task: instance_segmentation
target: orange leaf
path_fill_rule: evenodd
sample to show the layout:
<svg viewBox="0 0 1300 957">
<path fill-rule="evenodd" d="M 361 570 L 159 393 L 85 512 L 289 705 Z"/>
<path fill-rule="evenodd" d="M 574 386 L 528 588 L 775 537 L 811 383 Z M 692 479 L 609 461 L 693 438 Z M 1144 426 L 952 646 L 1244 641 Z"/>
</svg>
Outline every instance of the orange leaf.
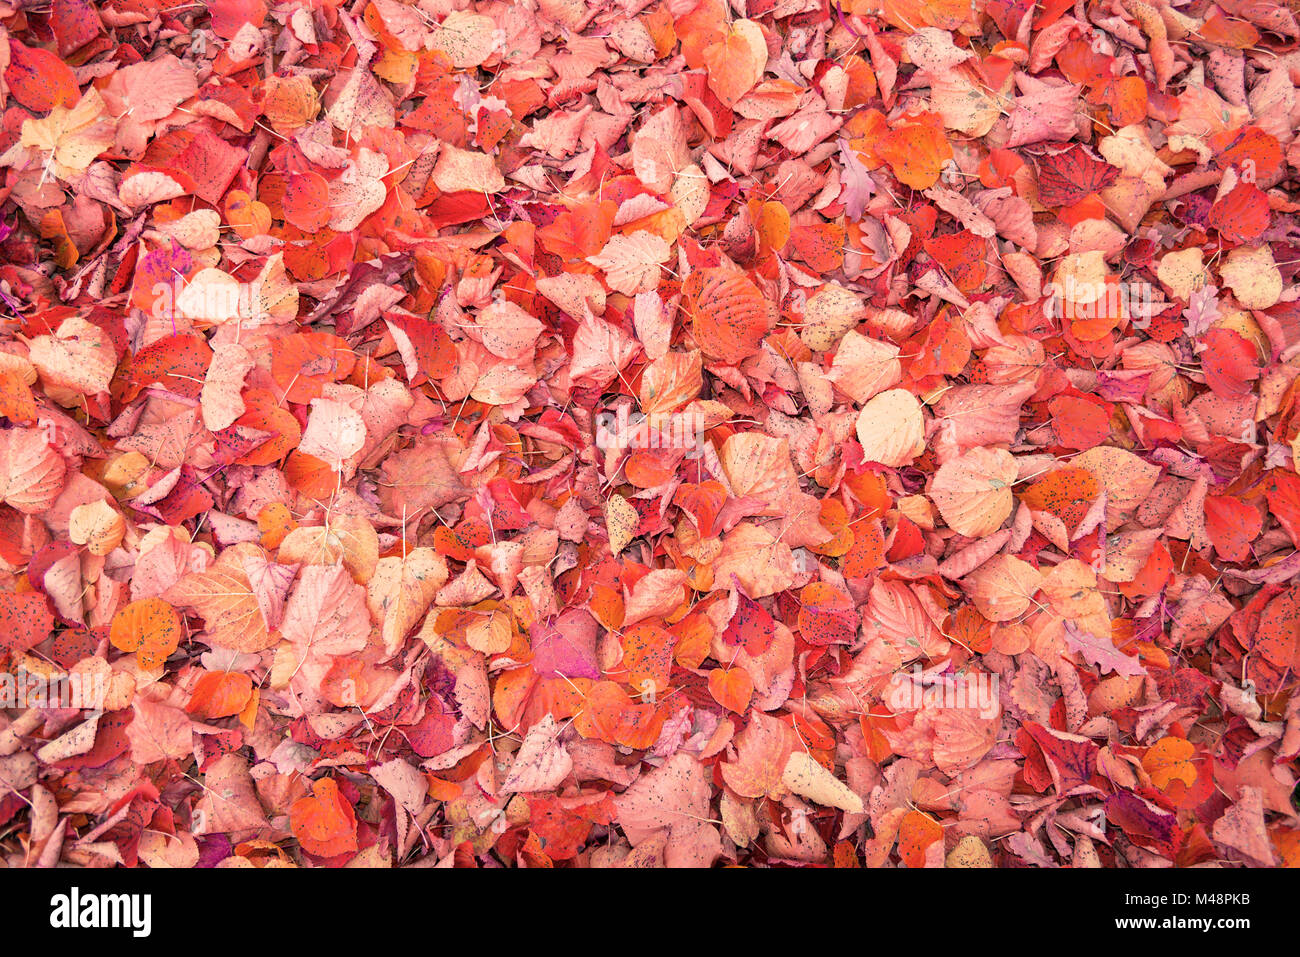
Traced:
<svg viewBox="0 0 1300 957">
<path fill-rule="evenodd" d="M 661 626 L 651 621 L 641 621 L 628 627 L 623 633 L 621 640 L 623 651 L 623 667 L 627 673 L 619 676 L 623 682 L 643 691 L 653 688 L 656 693 L 662 693 L 668 690 L 675 641 L 673 635 Z"/>
<path fill-rule="evenodd" d="M 135 652 L 142 668 L 150 669 L 160 666 L 176 649 L 183 634 L 183 622 L 175 609 L 161 598 L 145 598 L 130 603 L 117 612 L 112 621 L 110 629 L 110 640 L 114 647 L 127 652 Z"/>
<path fill-rule="evenodd" d="M 328 225 L 332 214 L 329 198 L 329 185 L 323 177 L 312 171 L 290 175 L 280 204 L 286 220 L 304 231 L 313 232 Z"/>
<path fill-rule="evenodd" d="M 293 333 L 276 340 L 272 350 L 271 369 L 274 380 L 284 390 L 287 401 L 303 404 L 321 396 L 321 385 L 328 381 L 338 381 L 347 377 L 357 358 L 347 342 L 328 332 Z"/>
<path fill-rule="evenodd" d="M 248 193 L 241 190 L 232 190 L 227 194 L 224 204 L 226 219 L 241 238 L 247 239 L 268 233 L 272 224 L 272 217 L 266 205 L 253 199 Z"/>
<path fill-rule="evenodd" d="M 1158 788 L 1163 791 L 1168 789 L 1172 781 L 1181 780 L 1188 788 L 1196 782 L 1197 772 L 1191 761 L 1196 751 L 1195 746 L 1184 738 L 1173 736 L 1167 736 L 1162 738 L 1142 756 L 1142 765 L 1151 777 L 1152 783 Z"/>
<path fill-rule="evenodd" d="M 944 166 L 953 156 L 952 149 L 941 128 L 927 123 L 905 122 L 891 128 L 875 146 L 876 153 L 887 163 L 900 182 L 915 189 L 926 189 L 935 185 Z"/>
<path fill-rule="evenodd" d="M 753 282 L 742 273 L 718 267 L 693 271 L 683 287 L 686 309 L 692 320 L 694 337 L 705 353 L 727 363 L 736 364 L 758 351 L 761 340 L 776 323 L 776 311 Z"/>
<path fill-rule="evenodd" d="M 320 857 L 333 857 L 357 851 L 357 821 L 352 807 L 342 796 L 334 779 L 326 777 L 313 782 L 313 795 L 297 800 L 290 809 L 290 829 L 305 851 Z"/>
<path fill-rule="evenodd" d="M 204 718 L 213 719 L 239 714 L 249 702 L 253 692 L 251 679 L 247 674 L 228 672 L 205 672 L 191 691 L 191 697 L 186 706 L 186 711 Z"/>
<path fill-rule="evenodd" d="M 899 852 L 903 862 L 908 868 L 919 868 L 924 867 L 927 849 L 937 841 L 942 841 L 944 828 L 925 813 L 913 810 L 907 813 L 900 824 L 898 844 Z"/>
<path fill-rule="evenodd" d="M 298 527 L 287 506 L 280 502 L 274 502 L 263 506 L 257 517 L 258 526 L 261 533 L 261 544 L 267 549 L 276 549 L 290 532 Z"/>
<path fill-rule="evenodd" d="M 791 227 L 790 213 L 781 202 L 766 202 L 761 206 L 755 219 L 755 226 L 764 251 L 782 251 L 790 237 Z"/>
<path fill-rule="evenodd" d="M 301 438 L 301 427 L 292 412 L 277 403 L 274 395 L 268 389 L 246 389 L 242 396 L 246 411 L 236 420 L 235 425 L 271 433 L 272 437 L 264 444 L 248 452 L 236 461 L 240 464 L 257 466 L 273 464 L 283 458 L 296 448 Z"/>
<path fill-rule="evenodd" d="M 1056 470 L 1031 484 L 1020 493 L 1020 499 L 1032 509 L 1051 512 L 1063 521 L 1070 532 L 1076 529 L 1100 491 L 1100 486 L 1092 474 L 1082 469 L 1066 467 Z"/>
<path fill-rule="evenodd" d="M 37 418 L 37 408 L 32 391 L 20 374 L 14 371 L 0 369 L 0 414 L 17 424 L 29 424 Z"/>
<path fill-rule="evenodd" d="M 725 106 L 731 107 L 753 88 L 762 77 L 767 60 L 766 42 L 761 28 L 751 20 L 736 20 L 724 36 L 704 49 L 703 59 L 708 71 L 709 86 Z"/>
<path fill-rule="evenodd" d="M 801 606 L 798 615 L 799 630 L 804 641 L 811 645 L 850 644 L 854 640 L 859 622 L 854 603 L 850 595 L 828 582 L 815 582 L 806 586 L 800 594 Z"/>
<path fill-rule="evenodd" d="M 30 48 L 14 39 L 9 40 L 10 63 L 3 76 L 16 101 L 34 112 L 47 113 L 57 106 L 72 106 L 79 100 L 79 88 L 74 73 L 54 52 L 37 48 Z"/>
<path fill-rule="evenodd" d="M 724 707 L 738 714 L 743 714 L 748 708 L 754 690 L 752 679 L 748 672 L 741 668 L 715 668 L 708 674 L 708 688 L 714 700 Z"/>
<path fill-rule="evenodd" d="M 646 748 L 655 742 L 663 724 L 663 716 L 656 714 L 654 705 L 634 703 L 629 695 L 618 685 L 611 681 L 598 681 L 591 686 L 582 710 L 575 718 L 574 726 L 583 737 L 599 739 L 611 744 L 618 744 L 631 748 Z"/>
<path fill-rule="evenodd" d="M 1251 544 L 1262 530 L 1263 519 L 1257 508 L 1237 498 L 1226 496 L 1207 496 L 1204 505 L 1207 532 L 1218 556 L 1224 561 L 1237 562 L 1248 561 L 1251 556 Z"/>
</svg>

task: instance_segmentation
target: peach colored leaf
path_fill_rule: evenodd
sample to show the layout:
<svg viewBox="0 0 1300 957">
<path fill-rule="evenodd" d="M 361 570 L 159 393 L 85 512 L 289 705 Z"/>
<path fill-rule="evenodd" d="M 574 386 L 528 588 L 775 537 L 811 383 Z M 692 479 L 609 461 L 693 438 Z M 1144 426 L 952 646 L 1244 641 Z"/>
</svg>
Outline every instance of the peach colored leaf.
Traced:
<svg viewBox="0 0 1300 957">
<path fill-rule="evenodd" d="M 977 610 L 992 621 L 1010 621 L 1025 613 L 1030 606 L 1032 597 L 1041 585 L 1042 575 L 1032 566 L 1015 556 L 999 555 L 987 561 L 964 579 L 961 584 Z"/>
<path fill-rule="evenodd" d="M 342 173 L 328 184 L 328 201 L 330 209 L 329 228 L 337 232 L 349 232 L 358 228 L 363 221 L 382 207 L 387 197 L 387 190 L 382 180 L 388 171 L 387 159 L 381 154 L 362 147 L 356 160 L 349 163 Z"/>
<path fill-rule="evenodd" d="M 35 752 L 38 760 L 47 764 L 51 764 L 87 753 L 93 748 L 101 714 L 93 711 L 89 718 L 44 744 Z"/>
<path fill-rule="evenodd" d="M 260 552 L 255 546 L 245 544 L 232 547 L 223 552 L 217 562 L 205 571 L 189 573 L 164 593 L 163 598 L 172 605 L 192 608 L 203 618 L 211 643 L 246 653 L 257 653 L 274 645 L 278 638 L 269 632 L 241 561 L 243 551 Z"/>
<path fill-rule="evenodd" d="M 54 335 L 35 336 L 30 343 L 30 360 L 46 383 L 89 395 L 107 391 L 116 367 L 115 353 L 109 335 L 99 327 L 78 316 L 64 319 Z"/>
<path fill-rule="evenodd" d="M 637 337 L 641 340 L 647 356 L 654 361 L 667 354 L 671 340 L 672 326 L 661 298 L 655 290 L 636 294 L 634 306 L 634 324 Z"/>
<path fill-rule="evenodd" d="M 467 498 L 468 492 L 450 458 L 454 448 L 448 439 L 418 443 L 409 449 L 394 453 L 386 458 L 381 466 L 382 476 L 379 483 L 379 497 L 386 514 L 412 521 L 428 511 Z"/>
<path fill-rule="evenodd" d="M 647 365 L 642 373 L 638 395 L 642 411 L 648 416 L 675 411 L 699 395 L 703 386 L 702 367 L 702 357 L 699 351 L 687 352 L 670 352 Z"/>
<path fill-rule="evenodd" d="M 365 423 L 360 414 L 348 405 L 331 399 L 320 398 L 311 400 L 311 413 L 298 448 L 300 452 L 319 458 L 336 471 L 346 471 L 353 457 L 364 447 L 367 433 Z"/>
<path fill-rule="evenodd" d="M 1099 637 L 1078 627 L 1074 622 L 1067 620 L 1065 624 L 1065 635 L 1066 645 L 1073 651 L 1079 654 L 1089 663 L 1096 666 L 1102 675 L 1112 672 L 1116 674 L 1134 677 L 1146 674 L 1146 669 L 1137 658 L 1126 655 L 1117 649 L 1108 637 Z"/>
<path fill-rule="evenodd" d="M 367 605 L 373 619 L 380 623 L 385 656 L 397 654 L 405 637 L 429 608 L 439 590 L 448 581 L 448 569 L 445 559 L 431 548 L 417 547 L 408 552 L 405 558 L 387 557 L 380 559 L 367 587 Z"/>
<path fill-rule="evenodd" d="M 1275 866 L 1277 862 L 1264 815 L 1263 792 L 1259 787 L 1241 786 L 1237 803 L 1230 805 L 1212 827 L 1211 833 L 1215 842 L 1241 855 L 1257 866 Z"/>
<path fill-rule="evenodd" d="M 132 761 L 140 765 L 166 760 L 180 760 L 192 755 L 194 750 L 192 718 L 182 709 L 159 701 L 137 696 L 132 705 L 134 717 L 126 730 Z"/>
<path fill-rule="evenodd" d="M 649 188 L 660 193 L 667 192 L 673 184 L 675 174 L 690 164 L 690 154 L 687 142 L 686 127 L 678 107 L 670 105 L 655 113 L 632 138 L 632 160 L 633 170 L 638 179 Z"/>
<path fill-rule="evenodd" d="M 898 384 L 901 378 L 900 350 L 897 346 L 870 338 L 850 329 L 841 339 L 829 373 L 825 376 L 845 395 L 857 403 L 865 402 L 874 396 Z"/>
<path fill-rule="evenodd" d="M 267 823 L 266 811 L 262 808 L 245 758 L 235 753 L 221 755 L 208 765 L 204 773 L 204 787 L 195 809 L 194 834 L 235 832 L 264 827 Z"/>
<path fill-rule="evenodd" d="M 634 539 L 640 516 L 627 500 L 620 495 L 612 494 L 605 504 L 605 514 L 610 550 L 616 557 Z"/>
<path fill-rule="evenodd" d="M 744 521 L 725 536 L 721 550 L 713 564 L 714 587 L 730 587 L 732 574 L 738 578 L 747 595 L 755 599 L 771 595 L 790 587 L 795 577 L 795 558 L 790 548 L 765 529 Z"/>
<path fill-rule="evenodd" d="M 356 653 L 366 646 L 370 625 L 365 603 L 365 590 L 353 581 L 344 564 L 331 565 L 312 565 L 302 569 L 298 582 L 289 598 L 279 630 L 282 637 L 294 646 L 300 658 L 312 653 L 319 655 L 342 655 Z"/>
<path fill-rule="evenodd" d="M 217 268 L 207 268 L 200 271 L 193 276 L 177 296 L 174 304 L 177 315 L 200 325 L 217 325 L 236 319 L 239 315 L 242 286 L 235 277 Z"/>
<path fill-rule="evenodd" d="M 664 862 L 668 867 L 708 867 L 721 852 L 721 841 L 716 827 L 712 824 L 710 772 L 696 757 L 679 751 L 658 768 L 645 773 L 614 801 L 618 822 L 634 847 L 656 837 L 665 837 Z"/>
<path fill-rule="evenodd" d="M 114 143 L 116 121 L 106 113 L 106 102 L 94 87 L 89 87 L 75 106 L 54 105 L 48 116 L 23 120 L 19 143 L 23 148 L 48 153 L 49 170 L 61 179 L 70 180 L 85 172 L 94 160 Z"/>
<path fill-rule="evenodd" d="M 835 807 L 850 813 L 860 813 L 865 809 L 861 798 L 804 750 L 796 749 L 791 754 L 783 771 L 782 782 L 789 790 L 817 804 L 828 807 Z"/>
<path fill-rule="evenodd" d="M 765 502 L 767 506 L 760 514 L 788 514 L 790 496 L 800 490 L 787 441 L 753 432 L 732 434 L 723 444 L 718 454 L 722 469 L 733 495 L 738 498 L 752 497 Z"/>
<path fill-rule="evenodd" d="M 892 467 L 899 467 L 909 464 L 924 451 L 924 423 L 920 404 L 911 392 L 901 389 L 891 389 L 876 395 L 863 406 L 856 423 L 857 437 L 862 446 L 865 460 Z"/>
<path fill-rule="evenodd" d="M 803 310 L 803 323 L 799 332 L 800 337 L 807 346 L 815 351 L 829 351 L 851 329 L 867 316 L 867 311 L 861 297 L 835 282 L 830 282 L 820 288 L 808 298 Z"/>
<path fill-rule="evenodd" d="M 686 598 L 687 575 L 678 569 L 655 569 L 643 576 L 633 587 L 625 599 L 623 626 L 625 628 L 647 618 L 663 618 L 682 606 Z"/>
<path fill-rule="evenodd" d="M 587 257 L 587 261 L 605 272 L 608 284 L 615 290 L 629 296 L 654 290 L 659 284 L 662 264 L 670 259 L 670 246 L 659 236 L 643 229 L 627 235 L 614 235 L 598 255 Z"/>
<path fill-rule="evenodd" d="M 356 581 L 365 584 L 374 573 L 378 562 L 379 541 L 373 525 L 364 516 L 343 514 L 332 516 L 325 526 L 306 526 L 290 531 L 279 546 L 279 561 L 286 564 L 331 565 L 341 561 Z"/>
<path fill-rule="evenodd" d="M 254 357 L 245 347 L 237 343 L 223 343 L 213 346 L 213 357 L 206 374 L 200 397 L 202 415 L 205 427 L 214 432 L 227 428 L 245 412 L 246 407 L 241 397 L 245 378 L 255 365 Z"/>
<path fill-rule="evenodd" d="M 72 509 L 69 518 L 69 538 L 74 544 L 85 545 L 91 555 L 106 556 L 122 542 L 126 529 L 125 520 L 119 512 L 106 502 L 100 500 L 80 505 Z"/>
<path fill-rule="evenodd" d="M 1106 519 L 1107 531 L 1113 530 L 1150 494 L 1161 472 L 1160 467 L 1144 461 L 1132 452 L 1111 446 L 1099 446 L 1085 451 L 1070 460 L 1070 467 L 1083 469 L 1091 473 L 1105 491 L 1107 496 Z"/>
<path fill-rule="evenodd" d="M 928 709 L 933 711 L 932 726 L 933 738 L 931 751 L 937 767 L 946 774 L 953 775 L 973 767 L 991 750 L 997 740 L 1001 712 L 986 716 L 978 709 L 969 707 Z"/>
<path fill-rule="evenodd" d="M 783 780 L 784 771 L 796 745 L 790 728 L 778 719 L 760 712 L 753 712 L 745 729 L 735 738 L 735 759 L 721 762 L 720 769 L 723 780 L 732 791 L 743 797 L 780 799 L 789 789 Z"/>
<path fill-rule="evenodd" d="M 6 503 L 20 512 L 39 515 L 51 507 L 63 489 L 66 470 L 64 461 L 57 451 L 48 444 L 44 432 L 36 429 L 15 428 L 0 432 L 0 503 Z"/>
<path fill-rule="evenodd" d="M 493 303 L 480 311 L 477 317 L 478 330 L 484 346 L 494 355 L 507 359 L 520 356 L 532 350 L 543 327 L 541 322 L 513 302 L 504 300 Z"/>
<path fill-rule="evenodd" d="M 205 571 L 214 560 L 210 546 L 193 545 L 184 534 L 169 530 L 169 534 L 161 535 L 153 533 L 141 543 L 131 580 L 131 599 L 160 596 L 188 573 Z"/>
<path fill-rule="evenodd" d="M 470 69 L 480 66 L 492 55 L 498 44 L 496 23 L 489 17 L 459 9 L 448 14 L 434 32 L 431 41 L 433 49 L 445 52 L 456 69 Z"/>
<path fill-rule="evenodd" d="M 575 381 L 588 382 L 603 386 L 613 380 L 641 351 L 637 343 L 612 324 L 592 316 L 586 316 L 574 334 L 570 375 Z"/>
<path fill-rule="evenodd" d="M 400 758 L 395 758 L 372 768 L 368 773 L 383 787 L 412 815 L 418 815 L 425 805 L 428 795 L 429 782 L 421 771 L 410 763 Z"/>
<path fill-rule="evenodd" d="M 468 191 L 487 194 L 499 192 L 505 189 L 505 179 L 493 158 L 481 152 L 460 149 L 448 144 L 443 144 L 433 175 L 434 184 L 444 192 Z"/>
<path fill-rule="evenodd" d="M 976 448 L 946 462 L 939 468 L 930 486 L 929 494 L 947 525 L 962 535 L 974 538 L 985 536 L 997 530 L 1011 513 L 1014 503 L 1012 488 L 1018 474 L 1017 462 L 1010 453 L 1002 449 Z"/>
<path fill-rule="evenodd" d="M 864 618 L 887 642 L 907 658 L 917 657 L 922 650 L 935 647 L 942 639 L 942 635 L 911 587 L 904 581 L 878 580 L 872 585 Z"/>
<path fill-rule="evenodd" d="M 548 714 L 529 729 L 516 753 L 512 764 L 500 789 L 500 793 L 526 793 L 556 790 L 573 769 L 573 761 L 559 738 L 560 729 L 553 716 Z"/>
<path fill-rule="evenodd" d="M 264 621 L 268 630 L 277 628 L 282 620 L 287 597 L 300 566 L 296 564 L 281 564 L 269 561 L 263 553 L 249 551 L 241 555 L 241 565 L 246 574 Z"/>
</svg>

